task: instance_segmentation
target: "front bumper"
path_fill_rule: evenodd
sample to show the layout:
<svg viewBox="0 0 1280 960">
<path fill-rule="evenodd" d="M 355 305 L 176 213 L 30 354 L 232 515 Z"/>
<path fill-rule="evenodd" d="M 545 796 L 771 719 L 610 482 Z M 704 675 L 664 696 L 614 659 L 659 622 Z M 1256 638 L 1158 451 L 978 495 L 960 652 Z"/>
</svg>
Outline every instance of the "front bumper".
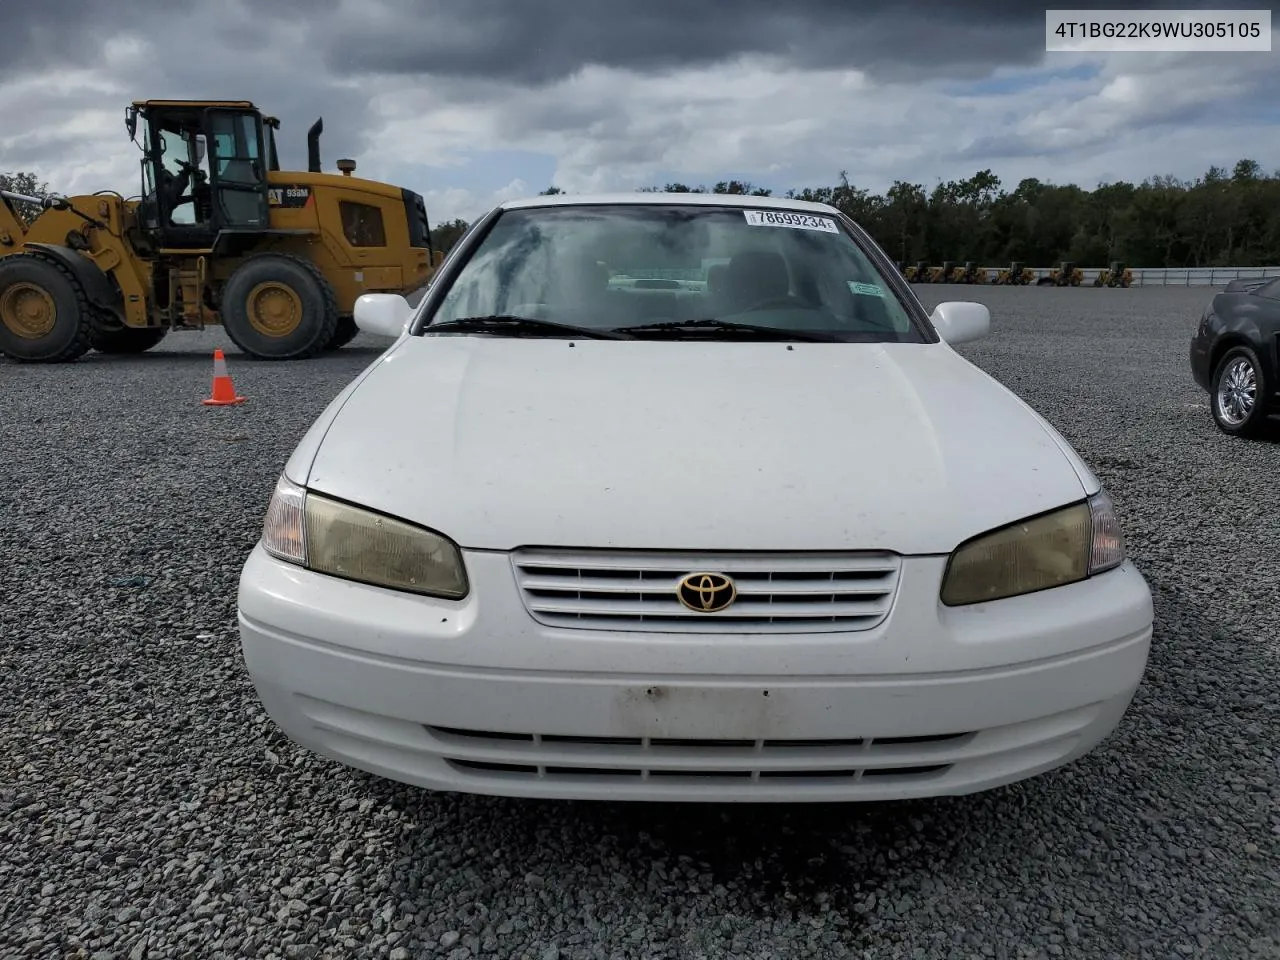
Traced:
<svg viewBox="0 0 1280 960">
<path fill-rule="evenodd" d="M 1212 372 L 1209 368 L 1210 355 L 1208 346 L 1202 337 L 1198 336 L 1191 340 L 1188 349 L 1188 357 L 1192 380 L 1203 390 L 1208 392 L 1211 388 L 1211 378 Z"/>
<path fill-rule="evenodd" d="M 510 796 L 623 800 L 794 801 L 875 800 L 970 793 L 1033 776 L 1078 758 L 1102 741 L 1120 721 L 1146 670 L 1153 611 L 1147 583 L 1131 564 L 1086 582 L 987 605 L 947 610 L 937 599 L 944 558 L 906 558 L 890 615 L 873 630 L 802 634 L 659 634 L 554 628 L 537 623 L 525 610 L 509 556 L 491 552 L 466 553 L 473 593 L 460 603 L 422 599 L 314 574 L 271 558 L 258 546 L 245 564 L 239 592 L 239 622 L 245 662 L 267 713 L 295 742 L 325 757 L 390 779 L 431 789 Z"/>
</svg>

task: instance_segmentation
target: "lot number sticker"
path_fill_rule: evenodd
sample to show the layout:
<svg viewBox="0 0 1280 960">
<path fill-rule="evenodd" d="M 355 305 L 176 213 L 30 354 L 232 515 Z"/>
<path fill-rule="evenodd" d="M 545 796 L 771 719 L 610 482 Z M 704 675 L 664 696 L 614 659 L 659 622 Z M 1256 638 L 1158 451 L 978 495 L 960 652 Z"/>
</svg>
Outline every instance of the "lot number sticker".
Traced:
<svg viewBox="0 0 1280 960">
<path fill-rule="evenodd" d="M 769 226 L 796 229 L 815 230 L 831 233 L 839 233 L 835 220 L 825 217 L 781 211 L 748 210 L 743 212 L 747 223 L 754 226 Z"/>
<path fill-rule="evenodd" d="M 879 297 L 884 297 L 884 292 L 880 286 L 861 282 L 848 281 L 848 285 L 850 289 L 854 294 Z"/>
</svg>

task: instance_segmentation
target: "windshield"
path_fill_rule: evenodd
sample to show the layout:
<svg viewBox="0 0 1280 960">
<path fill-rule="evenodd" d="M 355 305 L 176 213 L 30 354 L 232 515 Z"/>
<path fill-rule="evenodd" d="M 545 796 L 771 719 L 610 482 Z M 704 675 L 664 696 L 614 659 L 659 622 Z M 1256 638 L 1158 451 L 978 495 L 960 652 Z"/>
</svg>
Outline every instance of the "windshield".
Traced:
<svg viewBox="0 0 1280 960">
<path fill-rule="evenodd" d="M 527 318 L 601 330 L 623 330 L 665 323 L 662 335 L 681 336 L 681 325 L 703 321 L 697 335 L 709 336 L 707 321 L 823 335 L 825 339 L 890 342 L 920 342 L 924 339 L 905 307 L 866 254 L 834 219 L 802 211 L 666 204 L 591 205 L 505 210 L 462 267 L 424 329 L 477 317 Z"/>
</svg>

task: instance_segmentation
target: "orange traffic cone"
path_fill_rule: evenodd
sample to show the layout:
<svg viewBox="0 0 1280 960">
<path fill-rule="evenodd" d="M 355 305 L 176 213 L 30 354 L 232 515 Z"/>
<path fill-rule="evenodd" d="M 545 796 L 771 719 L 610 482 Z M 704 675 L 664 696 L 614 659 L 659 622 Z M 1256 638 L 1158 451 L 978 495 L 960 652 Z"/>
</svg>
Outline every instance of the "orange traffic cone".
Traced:
<svg viewBox="0 0 1280 960">
<path fill-rule="evenodd" d="M 246 398 L 237 395 L 231 378 L 228 372 L 225 358 L 222 349 L 214 349 L 214 372 L 212 382 L 211 396 L 201 402 L 205 405 L 233 405 L 245 402 Z"/>
</svg>

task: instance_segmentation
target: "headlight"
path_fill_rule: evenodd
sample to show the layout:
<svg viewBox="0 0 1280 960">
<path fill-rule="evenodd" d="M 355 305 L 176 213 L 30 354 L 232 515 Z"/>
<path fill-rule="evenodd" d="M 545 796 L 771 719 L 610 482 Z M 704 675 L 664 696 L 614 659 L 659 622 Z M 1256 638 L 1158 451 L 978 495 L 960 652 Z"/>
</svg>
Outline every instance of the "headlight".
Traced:
<svg viewBox="0 0 1280 960">
<path fill-rule="evenodd" d="M 264 549 L 273 556 L 325 574 L 397 590 L 450 599 L 462 599 L 469 590 L 460 550 L 453 542 L 440 535 L 408 523 L 310 492 L 281 476 L 277 483 L 264 520 L 262 539 Z"/>
<path fill-rule="evenodd" d="M 1125 544 L 1109 496 L 1102 490 L 1086 501 L 981 535 L 961 545 L 952 554 L 943 578 L 941 601 L 950 607 L 1016 596 L 1080 581 L 1120 565 L 1126 558 Z"/>
</svg>

